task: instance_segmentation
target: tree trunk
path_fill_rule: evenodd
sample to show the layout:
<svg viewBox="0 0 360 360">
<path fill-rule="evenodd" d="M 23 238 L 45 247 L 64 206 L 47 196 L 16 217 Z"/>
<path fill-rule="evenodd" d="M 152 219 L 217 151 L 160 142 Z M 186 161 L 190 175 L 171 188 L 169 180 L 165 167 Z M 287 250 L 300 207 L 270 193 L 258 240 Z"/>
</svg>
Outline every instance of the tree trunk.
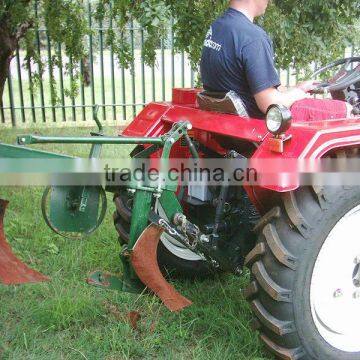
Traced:
<svg viewBox="0 0 360 360">
<path fill-rule="evenodd" d="M 12 57 L 12 51 L 4 51 L 4 49 L 1 49 L 0 52 L 0 105 L 3 106 L 3 95 L 6 81 L 8 77 L 9 73 L 10 64 Z"/>
<path fill-rule="evenodd" d="M 6 25 L 0 25 L 0 106 L 3 107 L 3 99 L 2 101 L 3 96 L 6 79 L 8 78 L 10 67 L 10 63 L 12 59 L 18 43 L 17 39 L 9 30 Z"/>
</svg>

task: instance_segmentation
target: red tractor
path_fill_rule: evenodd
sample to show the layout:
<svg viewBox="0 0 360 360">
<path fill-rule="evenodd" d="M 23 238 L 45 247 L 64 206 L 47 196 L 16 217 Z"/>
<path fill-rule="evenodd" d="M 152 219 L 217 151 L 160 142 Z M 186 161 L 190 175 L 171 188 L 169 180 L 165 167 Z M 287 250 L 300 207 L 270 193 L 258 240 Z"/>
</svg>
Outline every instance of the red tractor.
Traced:
<svg viewBox="0 0 360 360">
<path fill-rule="evenodd" d="M 256 183 L 247 182 L 242 186 L 228 185 L 225 181 L 214 184 L 159 184 L 129 183 L 124 187 L 107 183 L 103 188 L 96 187 L 98 194 L 90 194 L 96 206 L 100 208 L 103 191 L 113 191 L 116 208 L 114 223 L 120 237 L 125 278 L 123 282 L 111 276 L 95 272 L 88 281 L 95 285 L 131 290 L 145 285 L 159 296 L 169 309 L 176 311 L 192 303 L 168 284 L 162 274 L 179 275 L 193 278 L 210 276 L 215 272 L 227 271 L 239 275 L 245 266 L 251 270 L 251 282 L 243 294 L 250 303 L 256 319 L 254 323 L 266 347 L 281 359 L 339 359 L 360 360 L 360 242 L 357 236 L 357 223 L 360 219 L 360 188 L 356 186 L 301 184 L 298 172 L 290 170 L 284 175 L 283 171 L 260 169 L 265 175 Z M 89 138 L 53 138 L 28 135 L 19 137 L 18 151 L 25 157 L 25 144 L 63 142 L 93 143 L 92 157 L 100 144 L 138 144 L 130 156 L 135 159 L 151 159 L 157 166 L 169 168 L 168 160 L 194 158 L 200 161 L 247 160 L 252 164 L 291 164 L 322 159 L 358 159 L 360 146 L 360 57 L 336 62 L 347 65 L 330 81 L 321 84 L 318 90 L 331 93 L 334 98 L 350 101 L 354 105 L 353 116 L 346 119 L 330 119 L 325 121 L 291 122 L 291 114 L 287 108 L 275 105 L 269 108 L 265 121 L 200 108 L 197 99 L 200 89 L 174 89 L 172 102 L 149 104 L 122 133 L 120 137 L 106 137 L 100 132 Z M 46 222 L 57 231 L 75 231 L 69 224 L 59 220 L 55 212 L 71 212 L 74 220 L 85 211 L 84 192 L 64 187 L 50 187 L 46 192 L 52 206 L 65 196 L 67 205 L 52 212 Z M 1 268 L 11 268 L 7 259 L 12 256 L 11 251 L 3 248 L 3 253 L 0 257 L 0 278 L 4 283 Z M 13 146 L 0 143 L 0 155 L 7 158 L 15 151 Z M 81 232 L 91 232 L 95 227 L 85 220 Z M 95 210 L 95 218 L 101 217 L 103 212 Z M 357 64 L 350 70 L 343 71 L 351 64 Z M 13 276 L 17 275 L 16 264 L 14 262 Z"/>
</svg>

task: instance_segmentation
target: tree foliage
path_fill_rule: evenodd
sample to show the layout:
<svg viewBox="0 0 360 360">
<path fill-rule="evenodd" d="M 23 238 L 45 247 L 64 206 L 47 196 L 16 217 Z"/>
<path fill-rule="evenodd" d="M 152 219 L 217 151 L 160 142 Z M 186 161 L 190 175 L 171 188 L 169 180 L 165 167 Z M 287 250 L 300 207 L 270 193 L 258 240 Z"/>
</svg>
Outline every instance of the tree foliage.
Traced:
<svg viewBox="0 0 360 360">
<path fill-rule="evenodd" d="M 261 23 L 271 34 L 274 40 L 278 65 L 284 68 L 291 65 L 299 69 L 304 67 L 311 62 L 316 62 L 322 64 L 343 56 L 345 48 L 353 44 L 359 51 L 360 41 L 359 23 L 360 9 L 360 0 L 308 0 L 304 1 L 284 0 L 277 0 L 271 7 L 267 16 L 261 19 Z"/>
<path fill-rule="evenodd" d="M 130 67 L 132 62 L 132 49 L 127 29 L 128 23 L 133 22 L 144 28 L 143 58 L 147 64 L 153 64 L 156 56 L 155 50 L 167 35 L 171 18 L 174 33 L 175 47 L 177 51 L 184 51 L 188 53 L 193 67 L 196 68 L 199 61 L 204 37 L 211 23 L 228 5 L 228 0 L 91 0 L 90 4 L 96 20 L 101 23 L 112 23 L 113 28 L 106 31 L 106 45 L 112 46 L 120 64 L 125 67 Z M 275 44 L 277 66 L 284 68 L 290 67 L 303 68 L 313 61 L 322 64 L 342 56 L 345 48 L 351 44 L 359 47 L 360 40 L 359 26 L 360 0 L 273 0 L 265 16 L 257 20 L 271 35 Z M 88 56 L 88 36 L 91 32 L 87 19 L 88 3 L 83 0 L 0 0 L 0 95 L 8 72 L 9 64 L 19 44 L 26 49 L 28 63 L 34 62 L 38 63 L 36 76 L 40 77 L 43 67 L 38 51 L 35 46 L 36 30 L 41 26 L 46 26 L 53 43 L 62 43 L 68 59 L 72 59 L 72 66 L 68 63 L 63 65 L 69 71 L 74 72 L 74 79 L 80 77 L 79 64 L 86 64 Z M 56 66 L 62 60 L 59 53 L 55 53 L 52 60 Z"/>
</svg>

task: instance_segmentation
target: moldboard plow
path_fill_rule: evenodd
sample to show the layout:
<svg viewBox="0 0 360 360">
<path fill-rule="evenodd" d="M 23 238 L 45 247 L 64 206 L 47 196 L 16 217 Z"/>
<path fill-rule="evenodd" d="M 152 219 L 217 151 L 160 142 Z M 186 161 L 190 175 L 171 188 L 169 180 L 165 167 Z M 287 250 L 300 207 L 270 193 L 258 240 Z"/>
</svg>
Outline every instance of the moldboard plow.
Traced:
<svg viewBox="0 0 360 360">
<path fill-rule="evenodd" d="M 40 273 L 36 271 L 31 269 L 25 264 L 16 257 L 12 251 L 10 246 L 6 240 L 4 229 L 4 217 L 6 209 L 8 202 L 0 198 L 0 282 L 6 285 L 15 285 L 29 283 L 34 283 L 48 280 L 48 278 Z"/>
<path fill-rule="evenodd" d="M 166 227 L 172 227 L 154 214 L 152 209 L 155 198 L 162 204 L 168 217 L 173 217 L 177 211 L 181 212 L 181 207 L 175 194 L 177 184 L 165 182 L 161 186 L 159 181 L 155 185 L 132 182 L 127 185 L 125 191 L 134 195 L 131 225 L 126 244 L 122 244 L 121 257 L 124 269 L 122 278 L 107 273 L 98 271 L 91 273 L 87 280 L 89 284 L 100 287 L 140 293 L 145 287 L 154 292 L 163 302 L 170 311 L 178 311 L 192 303 L 179 294 L 165 279 L 159 267 L 157 259 L 157 251 L 160 239 Z M 79 185 L 54 185 L 46 187 L 41 201 L 42 213 L 46 224 L 56 233 L 67 238 L 79 238 L 91 234 L 99 227 L 103 220 L 106 212 L 107 203 L 105 191 L 113 191 L 114 185 L 107 183 L 103 186 Z M 100 158 L 102 144 L 138 144 L 151 146 L 144 152 L 151 154 L 156 149 L 161 151 L 160 161 L 161 173 L 169 166 L 169 155 L 172 147 L 192 126 L 186 122 L 180 122 L 171 127 L 169 132 L 159 137 L 149 138 L 121 137 L 104 137 L 102 126 L 94 116 L 100 130 L 96 133 L 92 133 L 90 137 L 75 138 L 71 137 L 46 137 L 31 135 L 18 136 L 18 145 L 0 144 L 0 159 L 26 159 L 30 161 L 39 161 L 45 165 L 47 159 L 52 163 L 61 160 L 70 162 L 80 160 L 68 156 L 37 150 L 23 146 L 34 144 L 70 143 L 91 144 L 90 161 Z M 0 282 L 6 285 L 14 285 L 47 281 L 49 278 L 29 268 L 14 255 L 5 237 L 3 219 L 8 202 L 0 199 Z M 189 246 L 185 237 L 178 234 L 178 238 L 184 242 L 184 246 Z M 104 181 L 104 174 L 99 175 Z M 67 163 L 63 167 L 72 166 Z"/>
</svg>

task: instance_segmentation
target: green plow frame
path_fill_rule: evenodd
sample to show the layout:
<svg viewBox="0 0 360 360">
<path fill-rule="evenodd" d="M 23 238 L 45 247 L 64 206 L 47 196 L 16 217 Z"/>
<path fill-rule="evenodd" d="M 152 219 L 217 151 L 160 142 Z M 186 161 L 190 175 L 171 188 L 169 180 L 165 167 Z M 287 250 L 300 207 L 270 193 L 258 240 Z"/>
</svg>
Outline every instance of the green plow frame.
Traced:
<svg viewBox="0 0 360 360">
<path fill-rule="evenodd" d="M 92 144 L 89 159 L 99 159 L 101 155 L 101 149 L 104 144 L 120 145 L 124 144 L 145 145 L 151 145 L 141 153 L 141 158 L 146 158 L 155 150 L 162 149 L 160 160 L 159 174 L 166 174 L 169 169 L 169 158 L 172 147 L 180 138 L 184 137 L 192 154 L 197 156 L 186 131 L 192 128 L 189 122 L 179 122 L 173 125 L 170 131 L 162 136 L 153 138 L 139 137 L 105 136 L 101 125 L 96 116 L 96 111 L 94 117 L 100 130 L 88 137 L 78 137 L 23 135 L 17 136 L 17 145 L 12 145 L 0 143 L 0 161 L 8 161 L 12 159 L 22 159 L 28 161 L 42 159 L 76 159 L 69 156 L 44 151 L 26 147 L 25 145 L 46 144 Z M 146 185 L 133 181 L 128 185 L 128 191 L 134 193 L 134 198 L 129 243 L 123 246 L 120 256 L 124 266 L 123 276 L 121 278 L 99 271 L 92 273 L 87 282 L 93 285 L 124 291 L 135 292 L 143 291 L 144 285 L 139 279 L 131 262 L 131 258 L 135 244 L 149 226 L 151 210 L 154 198 L 158 199 L 168 219 L 173 219 L 176 214 L 182 214 L 182 208 L 175 194 L 179 183 L 160 177 L 157 183 Z M 114 191 L 111 187 L 97 185 L 99 186 L 48 186 L 44 193 L 42 207 L 45 220 L 51 229 L 61 235 L 65 236 L 69 233 L 77 233 L 81 235 L 89 235 L 99 227 L 105 215 L 106 203 L 105 191 Z M 48 197 L 50 197 L 50 215 L 47 209 Z"/>
</svg>

